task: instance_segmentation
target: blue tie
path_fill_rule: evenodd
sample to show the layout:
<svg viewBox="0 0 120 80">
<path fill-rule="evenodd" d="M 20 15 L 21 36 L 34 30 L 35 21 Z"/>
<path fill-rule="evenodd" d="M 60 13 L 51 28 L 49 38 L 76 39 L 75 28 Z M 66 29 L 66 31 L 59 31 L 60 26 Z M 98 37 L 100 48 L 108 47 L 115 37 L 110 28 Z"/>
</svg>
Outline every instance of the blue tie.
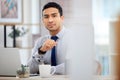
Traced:
<svg viewBox="0 0 120 80">
<path fill-rule="evenodd" d="M 56 60 L 56 54 L 55 45 L 52 49 L 51 56 L 51 66 L 56 66 L 57 65 Z M 55 41 L 59 38 L 56 36 L 52 36 L 51 39 Z"/>
</svg>

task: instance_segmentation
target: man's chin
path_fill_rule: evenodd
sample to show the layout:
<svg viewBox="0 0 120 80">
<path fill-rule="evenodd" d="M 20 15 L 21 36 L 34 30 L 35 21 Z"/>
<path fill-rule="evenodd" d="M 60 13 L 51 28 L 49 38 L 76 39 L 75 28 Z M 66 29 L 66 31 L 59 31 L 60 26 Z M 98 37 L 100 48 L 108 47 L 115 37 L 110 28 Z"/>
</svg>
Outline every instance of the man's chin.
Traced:
<svg viewBox="0 0 120 80">
<path fill-rule="evenodd" d="M 55 30 L 54 27 L 49 27 L 48 30 L 53 31 Z"/>
<path fill-rule="evenodd" d="M 56 31 L 56 29 L 47 29 L 52 32 Z"/>
</svg>

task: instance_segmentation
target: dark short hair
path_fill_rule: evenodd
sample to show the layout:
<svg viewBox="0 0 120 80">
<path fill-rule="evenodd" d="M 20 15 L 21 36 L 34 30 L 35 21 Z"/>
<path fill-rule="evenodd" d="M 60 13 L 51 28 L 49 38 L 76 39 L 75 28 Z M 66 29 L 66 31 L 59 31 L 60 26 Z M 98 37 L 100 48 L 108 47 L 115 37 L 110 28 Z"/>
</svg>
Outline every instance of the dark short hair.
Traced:
<svg viewBox="0 0 120 80">
<path fill-rule="evenodd" d="M 42 12 L 46 9 L 52 7 L 58 9 L 58 10 L 60 14 L 61 17 L 63 15 L 63 11 L 61 6 L 57 3 L 53 2 L 49 2 L 45 5 L 44 6 L 42 10 Z"/>
</svg>

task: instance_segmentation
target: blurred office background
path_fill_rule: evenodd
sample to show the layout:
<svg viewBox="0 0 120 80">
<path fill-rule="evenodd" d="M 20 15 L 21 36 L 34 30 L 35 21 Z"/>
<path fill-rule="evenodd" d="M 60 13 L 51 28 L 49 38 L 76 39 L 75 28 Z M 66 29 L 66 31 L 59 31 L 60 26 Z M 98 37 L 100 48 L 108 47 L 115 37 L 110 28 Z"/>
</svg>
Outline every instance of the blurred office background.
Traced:
<svg viewBox="0 0 120 80">
<path fill-rule="evenodd" d="M 60 3 L 62 6 L 64 11 L 65 21 L 64 23 L 65 27 L 77 26 L 79 26 L 77 27 L 91 25 L 89 26 L 94 27 L 94 32 L 95 50 L 96 60 L 98 61 L 102 68 L 100 75 L 112 75 L 116 74 L 116 70 L 115 72 L 116 67 L 117 59 L 119 59 L 118 55 L 119 55 L 119 45 L 120 23 L 119 25 L 120 17 L 119 19 L 120 13 L 120 0 L 22 0 L 22 13 L 21 11 L 22 17 L 22 23 L 20 24 L 12 24 L 16 27 L 23 27 L 26 29 L 28 29 L 28 32 L 20 38 L 23 40 L 19 41 L 21 45 L 20 45 L 14 48 L 19 48 L 21 56 L 23 56 L 22 63 L 25 64 L 31 54 L 31 49 L 33 48 L 34 42 L 36 39 L 37 38 L 48 33 L 46 29 L 44 27 L 41 20 L 42 16 L 41 15 L 41 9 L 44 4 L 49 1 L 54 1 Z M 12 25 L 8 25 L 6 23 L 2 23 L 1 25 L 0 23 L 0 49 L 4 49 L 7 50 L 7 48 L 11 48 L 14 46 L 11 44 L 12 42 L 8 36 L 7 46 L 5 49 L 4 45 L 4 27 L 6 24 L 8 27 Z M 12 30 L 8 29 L 8 33 L 12 32 L 10 31 Z M 4 53 L 2 52 L 0 52 L 0 55 Z M 26 53 L 26 57 L 25 55 Z"/>
</svg>

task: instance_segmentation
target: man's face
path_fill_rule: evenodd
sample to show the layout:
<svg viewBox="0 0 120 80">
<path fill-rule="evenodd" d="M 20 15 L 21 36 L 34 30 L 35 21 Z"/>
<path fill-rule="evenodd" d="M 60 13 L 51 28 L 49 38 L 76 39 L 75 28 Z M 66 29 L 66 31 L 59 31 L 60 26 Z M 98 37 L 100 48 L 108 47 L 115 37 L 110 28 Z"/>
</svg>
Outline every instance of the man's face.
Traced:
<svg viewBox="0 0 120 80">
<path fill-rule="evenodd" d="M 48 8 L 44 10 L 43 13 L 43 22 L 45 26 L 48 30 L 52 32 L 53 31 L 59 31 L 61 28 L 62 23 L 63 19 L 63 16 L 60 16 L 60 14 L 58 10 L 59 9 L 53 8 Z"/>
</svg>

